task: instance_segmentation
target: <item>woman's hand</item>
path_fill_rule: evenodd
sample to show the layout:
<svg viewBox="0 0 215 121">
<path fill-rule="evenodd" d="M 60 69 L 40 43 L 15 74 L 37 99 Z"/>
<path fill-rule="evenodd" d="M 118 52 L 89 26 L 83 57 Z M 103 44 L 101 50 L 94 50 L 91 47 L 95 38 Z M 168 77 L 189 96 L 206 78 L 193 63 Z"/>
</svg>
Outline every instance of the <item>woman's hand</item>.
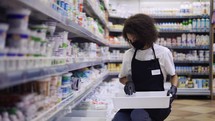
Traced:
<svg viewBox="0 0 215 121">
<path fill-rule="evenodd" d="M 128 81 L 126 82 L 124 88 L 124 92 L 128 95 L 133 95 L 133 93 L 137 92 L 135 91 L 135 87 L 133 81 L 132 80 L 132 76 L 130 75 L 128 75 L 127 78 Z"/>
</svg>

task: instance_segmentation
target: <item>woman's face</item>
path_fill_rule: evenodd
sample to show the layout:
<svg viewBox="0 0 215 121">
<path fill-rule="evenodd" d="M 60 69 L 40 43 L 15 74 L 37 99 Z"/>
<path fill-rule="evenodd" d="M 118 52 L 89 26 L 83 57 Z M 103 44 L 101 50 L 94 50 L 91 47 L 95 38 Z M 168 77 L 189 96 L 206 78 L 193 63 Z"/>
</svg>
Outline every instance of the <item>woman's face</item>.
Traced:
<svg viewBox="0 0 215 121">
<path fill-rule="evenodd" d="M 127 33 L 127 35 L 126 33 L 127 37 L 131 42 L 131 43 L 135 42 L 136 38 L 134 35 L 130 34 Z"/>
</svg>

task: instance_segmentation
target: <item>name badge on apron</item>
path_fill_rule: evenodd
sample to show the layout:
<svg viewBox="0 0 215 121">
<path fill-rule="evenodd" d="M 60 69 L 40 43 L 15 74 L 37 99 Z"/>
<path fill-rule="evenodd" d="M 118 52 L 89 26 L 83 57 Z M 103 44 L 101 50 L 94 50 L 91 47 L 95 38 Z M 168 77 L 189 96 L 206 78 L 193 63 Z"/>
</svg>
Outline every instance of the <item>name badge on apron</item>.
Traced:
<svg viewBox="0 0 215 121">
<path fill-rule="evenodd" d="M 154 75 L 160 75 L 161 73 L 160 69 L 155 69 L 157 70 L 151 70 L 151 74 Z"/>
</svg>

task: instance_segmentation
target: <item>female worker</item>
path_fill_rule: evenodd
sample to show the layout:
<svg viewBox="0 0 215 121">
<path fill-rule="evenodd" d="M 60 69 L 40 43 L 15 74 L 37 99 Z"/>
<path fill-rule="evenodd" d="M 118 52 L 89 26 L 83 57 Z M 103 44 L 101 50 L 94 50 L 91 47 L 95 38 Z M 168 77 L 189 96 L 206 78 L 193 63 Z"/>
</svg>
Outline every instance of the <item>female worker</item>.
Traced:
<svg viewBox="0 0 215 121">
<path fill-rule="evenodd" d="M 150 17 L 144 14 L 136 14 L 136 15 L 129 17 L 125 22 L 123 30 L 123 37 L 134 47 L 125 52 L 123 59 L 122 68 L 120 74 L 119 73 L 120 82 L 125 85 L 124 90 L 127 95 L 131 95 L 137 91 L 164 91 L 164 82 L 166 81 L 167 75 L 171 75 L 171 87 L 168 91 L 167 95 L 171 94 L 173 95 L 170 101 L 170 107 L 166 109 L 120 109 L 116 114 L 113 121 L 164 121 L 171 112 L 171 104 L 175 96 L 177 91 L 177 87 L 178 79 L 176 74 L 172 55 L 171 51 L 167 48 L 156 44 L 155 43 L 158 37 L 158 33 L 154 24 L 154 20 Z"/>
</svg>

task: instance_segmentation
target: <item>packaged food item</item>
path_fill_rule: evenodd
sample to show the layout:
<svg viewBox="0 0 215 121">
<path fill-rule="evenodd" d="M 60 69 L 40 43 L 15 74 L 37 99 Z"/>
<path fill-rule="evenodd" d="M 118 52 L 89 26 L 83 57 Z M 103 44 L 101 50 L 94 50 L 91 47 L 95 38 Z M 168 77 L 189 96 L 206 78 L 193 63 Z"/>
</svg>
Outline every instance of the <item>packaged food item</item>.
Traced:
<svg viewBox="0 0 215 121">
<path fill-rule="evenodd" d="M 44 40 L 46 39 L 46 34 L 48 29 L 47 25 L 42 24 L 40 25 L 34 25 L 30 26 L 30 29 L 34 31 L 35 31 L 40 34 L 41 39 Z"/>
<path fill-rule="evenodd" d="M 11 29 L 13 28 L 26 30 L 28 28 L 29 16 L 31 12 L 30 10 L 26 9 L 19 9 L 17 10 L 10 10 L 7 12 L 7 16 L 9 24 L 10 24 L 10 29 Z"/>
<path fill-rule="evenodd" d="M 62 85 L 66 85 L 71 84 L 71 76 L 74 74 L 71 73 L 66 74 L 62 75 Z"/>
<path fill-rule="evenodd" d="M 6 45 L 5 39 L 6 41 L 6 34 L 9 26 L 7 25 L 9 24 L 0 23 L 0 51 L 5 48 L 5 43 Z"/>
<path fill-rule="evenodd" d="M 78 90 L 80 89 L 81 79 L 76 77 L 72 77 L 72 89 L 77 91 Z"/>
<path fill-rule="evenodd" d="M 27 51 L 28 50 L 27 46 L 28 47 L 29 36 L 29 32 L 28 30 L 16 29 L 11 29 L 8 31 L 7 40 L 7 46 L 10 48 L 14 48 L 19 49 L 23 51 Z"/>
<path fill-rule="evenodd" d="M 39 93 L 46 96 L 50 96 L 50 82 L 51 78 L 46 78 L 46 79 L 38 81 L 38 89 L 37 89 Z"/>
<path fill-rule="evenodd" d="M 7 53 L 7 60 L 5 66 L 6 64 L 6 70 L 7 72 L 11 71 L 15 71 L 17 68 L 17 59 L 16 61 L 17 53 L 18 52 L 17 49 L 9 49 Z"/>
<path fill-rule="evenodd" d="M 58 23 L 55 22 L 46 22 L 46 24 L 48 27 L 47 31 L 47 35 L 49 35 L 53 36 L 56 28 L 56 24 Z"/>
<path fill-rule="evenodd" d="M 12 121 L 9 119 L 9 115 L 8 112 L 3 112 L 2 115 L 2 121 Z"/>
</svg>

